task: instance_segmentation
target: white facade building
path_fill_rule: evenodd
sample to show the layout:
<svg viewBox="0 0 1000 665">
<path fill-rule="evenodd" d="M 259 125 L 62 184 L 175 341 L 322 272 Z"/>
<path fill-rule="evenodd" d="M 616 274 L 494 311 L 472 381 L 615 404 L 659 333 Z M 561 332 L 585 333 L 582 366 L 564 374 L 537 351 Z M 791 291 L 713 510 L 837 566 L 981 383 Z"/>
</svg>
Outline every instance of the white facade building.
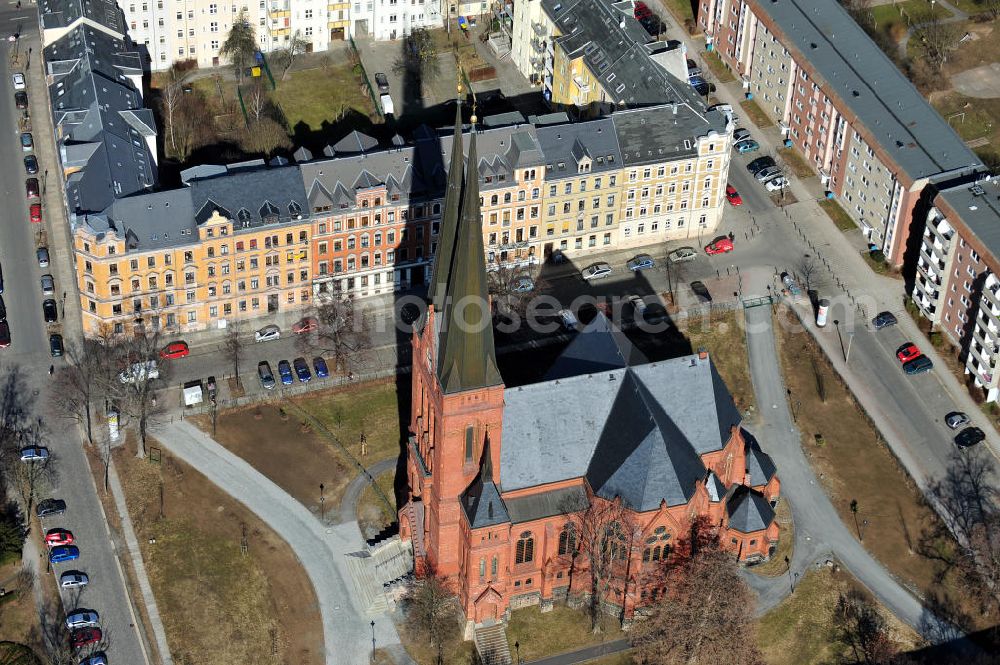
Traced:
<svg viewBox="0 0 1000 665">
<path fill-rule="evenodd" d="M 354 35 L 365 35 L 377 40 L 390 40 L 399 39 L 409 34 L 413 29 L 438 27 L 442 26 L 442 20 L 439 0 L 357 0 L 352 5 L 351 18 Z"/>
</svg>

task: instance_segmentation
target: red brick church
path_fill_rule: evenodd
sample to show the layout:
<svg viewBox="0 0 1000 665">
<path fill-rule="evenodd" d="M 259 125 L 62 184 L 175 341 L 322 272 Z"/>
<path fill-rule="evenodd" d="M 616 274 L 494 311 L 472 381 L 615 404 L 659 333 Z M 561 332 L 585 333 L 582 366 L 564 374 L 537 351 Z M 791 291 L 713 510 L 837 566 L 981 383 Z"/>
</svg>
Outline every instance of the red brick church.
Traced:
<svg viewBox="0 0 1000 665">
<path fill-rule="evenodd" d="M 741 424 L 741 414 L 707 353 L 651 363 L 601 314 L 573 339 L 540 382 L 507 389 L 497 367 L 491 323 L 481 222 L 476 133 L 472 130 L 466 157 L 459 111 L 448 169 L 448 183 L 431 285 L 431 304 L 425 324 L 413 335 L 412 408 L 407 465 L 409 497 L 400 511 L 401 536 L 412 544 L 417 571 L 431 570 L 452 581 L 468 620 L 476 624 L 504 618 L 510 609 L 590 593 L 589 575 L 574 552 L 579 546 L 574 519 L 593 502 L 618 502 L 626 507 L 632 534 L 627 546 L 605 544 L 623 560 L 621 579 L 602 601 L 629 616 L 650 597 L 644 576 L 688 531 L 693 520 L 702 516 L 718 527 L 722 541 L 741 561 L 767 559 L 779 538 L 773 508 L 780 490 L 774 464 Z M 626 541 L 616 524 L 606 537 Z"/>
</svg>

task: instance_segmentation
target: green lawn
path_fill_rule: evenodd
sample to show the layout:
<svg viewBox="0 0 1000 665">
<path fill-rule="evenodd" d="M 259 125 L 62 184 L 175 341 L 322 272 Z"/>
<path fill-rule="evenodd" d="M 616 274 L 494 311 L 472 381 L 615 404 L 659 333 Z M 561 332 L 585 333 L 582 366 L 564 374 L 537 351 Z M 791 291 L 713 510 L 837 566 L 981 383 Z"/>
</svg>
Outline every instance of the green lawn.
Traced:
<svg viewBox="0 0 1000 665">
<path fill-rule="evenodd" d="M 557 604 L 550 612 L 542 613 L 537 606 L 513 611 L 507 627 L 507 636 L 512 656 L 517 656 L 514 646 L 515 642 L 519 644 L 520 661 L 529 661 L 594 644 L 616 640 L 626 635 L 620 629 L 616 618 L 601 614 L 601 631 L 595 634 L 591 629 L 591 622 L 585 611 L 571 608 Z"/>
<path fill-rule="evenodd" d="M 900 23 L 906 26 L 907 22 L 903 15 L 904 11 L 909 17 L 911 22 L 921 22 L 927 20 L 931 13 L 931 4 L 925 0 L 908 0 L 894 4 L 888 4 L 872 7 L 871 12 L 877 28 L 881 32 L 890 33 L 894 24 Z M 939 4 L 934 4 L 934 14 L 941 18 L 951 17 L 952 13 Z"/>
<path fill-rule="evenodd" d="M 740 102 L 740 106 L 754 124 L 760 129 L 771 127 L 775 124 L 771 119 L 753 99 Z"/>
<path fill-rule="evenodd" d="M 823 209 L 840 231 L 846 232 L 859 228 L 848 214 L 835 200 L 829 199 L 823 199 L 818 202 L 820 207 Z"/>
<path fill-rule="evenodd" d="M 708 68 L 720 83 L 729 83 L 736 80 L 733 74 L 720 58 L 716 51 L 706 51 L 701 54 L 703 60 Z"/>
<path fill-rule="evenodd" d="M 815 176 L 816 174 L 809 164 L 796 149 L 790 148 L 782 148 L 777 151 L 785 163 L 796 177 L 801 179 Z"/>
<path fill-rule="evenodd" d="M 361 92 L 361 84 L 352 71 L 350 64 L 291 72 L 286 79 L 277 81 L 277 88 L 272 94 L 272 98 L 280 105 L 292 133 L 300 122 L 305 124 L 309 130 L 316 131 L 323 129 L 324 122 L 333 123 L 339 120 L 344 113 L 352 109 L 365 116 L 370 115 L 371 107 L 369 97 Z"/>
<path fill-rule="evenodd" d="M 665 4 L 681 25 L 685 19 L 689 19 L 694 20 L 693 6 L 691 0 L 665 0 Z"/>
</svg>

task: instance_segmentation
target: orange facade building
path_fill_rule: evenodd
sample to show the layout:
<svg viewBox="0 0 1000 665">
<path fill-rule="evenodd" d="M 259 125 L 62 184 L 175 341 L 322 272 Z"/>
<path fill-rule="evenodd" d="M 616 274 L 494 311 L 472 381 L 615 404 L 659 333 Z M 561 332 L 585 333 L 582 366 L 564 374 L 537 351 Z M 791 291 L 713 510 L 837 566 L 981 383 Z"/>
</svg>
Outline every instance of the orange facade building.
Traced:
<svg viewBox="0 0 1000 665">
<path fill-rule="evenodd" d="M 629 615 L 655 594 L 648 575 L 699 517 L 718 527 L 722 541 L 740 561 L 766 560 L 774 550 L 779 535 L 773 509 L 780 487 L 773 463 L 741 424 L 741 416 L 707 353 L 651 363 L 600 313 L 568 346 L 540 382 L 507 389 L 497 367 L 490 320 L 480 209 L 479 176 L 482 172 L 473 132 L 466 157 L 459 128 L 449 164 L 466 166 L 449 172 L 438 246 L 430 287 L 432 302 L 425 325 L 413 337 L 412 408 L 407 466 L 409 497 L 400 511 L 401 537 L 412 544 L 417 570 L 441 575 L 453 583 L 470 625 L 503 619 L 512 608 L 533 604 L 550 605 L 557 599 L 591 592 L 585 558 L 580 556 L 580 514 L 593 504 L 609 502 L 624 506 L 622 522 L 607 525 L 601 547 L 622 561 L 603 602 Z"/>
</svg>

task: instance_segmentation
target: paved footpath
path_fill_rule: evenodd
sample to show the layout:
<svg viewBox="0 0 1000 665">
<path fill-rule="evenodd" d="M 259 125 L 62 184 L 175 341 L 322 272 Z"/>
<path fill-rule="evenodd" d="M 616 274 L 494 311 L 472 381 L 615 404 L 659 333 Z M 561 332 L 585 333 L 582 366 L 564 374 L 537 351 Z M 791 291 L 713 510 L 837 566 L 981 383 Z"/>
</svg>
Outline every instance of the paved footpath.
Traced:
<svg viewBox="0 0 1000 665">
<path fill-rule="evenodd" d="M 364 543 L 354 522 L 327 527 L 312 513 L 242 459 L 230 452 L 188 421 L 178 421 L 159 428 L 153 433 L 164 448 L 199 471 L 222 490 L 245 505 L 285 540 L 296 554 L 308 575 L 317 595 L 322 621 L 327 665 L 368 665 L 370 653 L 367 648 L 372 639 L 372 629 L 364 610 L 355 604 L 354 589 L 344 554 L 364 549 Z M 399 637 L 388 615 L 375 619 L 375 642 L 381 648 L 399 644 Z"/>
</svg>

